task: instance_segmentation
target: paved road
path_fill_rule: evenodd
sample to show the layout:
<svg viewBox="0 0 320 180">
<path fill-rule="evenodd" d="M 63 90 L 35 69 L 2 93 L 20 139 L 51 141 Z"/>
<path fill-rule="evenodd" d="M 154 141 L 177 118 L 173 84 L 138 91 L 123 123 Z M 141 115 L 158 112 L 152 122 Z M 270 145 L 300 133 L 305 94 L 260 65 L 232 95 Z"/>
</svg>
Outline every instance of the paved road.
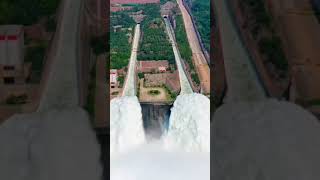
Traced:
<svg viewBox="0 0 320 180">
<path fill-rule="evenodd" d="M 78 66 L 77 64 L 79 60 L 78 53 L 80 21 L 80 17 L 83 7 L 83 0 L 65 0 L 64 3 L 59 21 L 57 28 L 57 32 L 55 36 L 56 49 L 53 49 L 54 53 L 51 53 L 52 63 L 50 67 L 50 71 L 48 75 L 46 86 L 44 89 L 43 95 L 40 101 L 40 106 L 38 110 L 40 111 L 53 108 L 61 108 L 79 106 L 79 96 L 77 68 Z"/>
<path fill-rule="evenodd" d="M 216 8 L 218 25 L 219 25 L 221 34 L 222 48 L 224 56 L 225 69 L 228 89 L 225 100 L 225 102 L 248 101 L 252 101 L 261 100 L 265 98 L 265 92 L 263 88 L 258 79 L 258 76 L 255 71 L 251 63 L 249 55 L 247 50 L 243 44 L 240 38 L 237 27 L 234 22 L 233 16 L 229 10 L 226 0 L 214 0 L 214 4 Z"/>
<path fill-rule="evenodd" d="M 177 2 L 181 11 L 186 31 L 189 44 L 192 51 L 194 61 L 196 69 L 200 79 L 202 88 L 205 93 L 210 93 L 210 70 L 208 65 L 204 54 L 201 48 L 200 42 L 197 35 L 195 28 L 193 25 L 192 18 L 183 4 L 182 0 L 177 0 Z"/>
<path fill-rule="evenodd" d="M 131 56 L 130 58 L 128 71 L 125 82 L 122 94 L 122 96 L 136 96 L 136 85 L 135 78 L 136 80 L 135 71 L 136 67 L 137 55 L 138 48 L 140 36 L 140 24 L 137 24 L 135 28 L 135 32 L 133 41 L 132 46 Z"/>
<path fill-rule="evenodd" d="M 168 19 L 166 18 L 164 18 L 165 24 L 166 24 L 166 28 L 173 50 L 177 67 L 179 74 L 179 76 L 181 88 L 180 94 L 188 94 L 193 93 L 193 91 L 189 81 L 186 75 L 184 67 L 182 65 L 180 53 L 177 47 L 176 40 L 175 42 L 174 32 L 170 23 Z"/>
</svg>

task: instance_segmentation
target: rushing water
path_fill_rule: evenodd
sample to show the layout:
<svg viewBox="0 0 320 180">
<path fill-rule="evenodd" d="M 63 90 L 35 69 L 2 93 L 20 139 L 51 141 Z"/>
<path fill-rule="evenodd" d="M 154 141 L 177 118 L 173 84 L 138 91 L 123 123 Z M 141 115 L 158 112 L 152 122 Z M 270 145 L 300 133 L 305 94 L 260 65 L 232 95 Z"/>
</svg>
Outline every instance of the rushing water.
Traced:
<svg viewBox="0 0 320 180">
<path fill-rule="evenodd" d="M 137 96 L 125 96 L 117 98 L 111 100 L 110 107 L 110 151 L 111 155 L 117 153 L 126 152 L 133 149 L 139 145 L 145 143 L 145 136 L 143 126 L 141 108 Z"/>
<path fill-rule="evenodd" d="M 179 95 L 174 103 L 173 107 L 171 110 L 170 120 L 167 132 L 163 137 L 165 147 L 169 149 L 176 148 L 189 152 L 210 152 L 210 101 L 205 95 L 199 94 L 194 93 L 190 94 Z"/>
<path fill-rule="evenodd" d="M 186 94 L 178 96 L 171 110 L 171 114 L 168 121 L 167 114 L 160 115 L 159 113 L 167 113 L 168 107 L 166 107 L 162 110 L 155 110 L 153 106 L 147 105 L 147 107 L 143 107 L 144 118 L 149 118 L 144 120 L 144 126 L 147 130 L 148 134 L 155 134 L 159 135 L 159 131 L 163 133 L 160 139 L 152 138 L 152 141 L 145 142 L 145 138 L 141 138 L 145 131 L 142 126 L 141 110 L 136 97 L 124 97 L 116 99 L 111 106 L 111 113 L 119 113 L 119 115 L 111 115 L 111 145 L 117 147 L 117 152 L 122 152 L 121 155 L 111 157 L 111 180 L 151 180 L 149 179 L 157 180 L 170 179 L 175 180 L 179 179 L 190 180 L 198 179 L 205 180 L 209 180 L 210 176 L 210 106 L 209 99 L 203 95 L 194 93 L 195 94 Z M 121 139 L 121 143 L 112 142 Z M 157 133 L 151 133 L 154 129 Z M 122 147 L 122 143 L 128 144 Z M 120 121 L 116 125 L 115 121 Z M 130 147 L 130 150 L 124 148 Z M 128 109 L 131 109 L 129 113 Z"/>
</svg>

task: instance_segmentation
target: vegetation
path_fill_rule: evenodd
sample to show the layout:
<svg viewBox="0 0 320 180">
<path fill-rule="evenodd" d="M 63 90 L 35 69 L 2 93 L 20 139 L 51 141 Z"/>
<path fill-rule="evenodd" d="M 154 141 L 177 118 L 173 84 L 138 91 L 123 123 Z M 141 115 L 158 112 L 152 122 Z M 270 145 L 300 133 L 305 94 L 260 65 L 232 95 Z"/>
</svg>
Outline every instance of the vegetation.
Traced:
<svg viewBox="0 0 320 180">
<path fill-rule="evenodd" d="M 261 0 L 244 0 L 240 2 L 240 7 L 243 12 L 249 15 L 248 22 L 249 20 L 249 26 L 251 34 L 257 43 L 258 44 L 260 53 L 264 55 L 265 59 L 270 62 L 278 69 L 283 71 L 287 71 L 288 67 L 288 63 L 282 47 L 282 43 L 280 38 L 275 32 L 272 23 L 272 19 L 267 10 L 263 1 Z"/>
<path fill-rule="evenodd" d="M 84 108 L 92 118 L 95 117 L 95 99 L 96 83 L 96 66 L 93 66 L 91 71 L 90 74 L 90 80 L 88 89 L 87 102 Z"/>
<path fill-rule="evenodd" d="M 188 0 L 189 4 L 191 4 L 191 8 L 192 14 L 194 18 L 195 22 L 203 43 L 205 47 L 209 52 L 210 48 L 210 5 L 210 1 L 208 0 Z"/>
<path fill-rule="evenodd" d="M 168 92 L 169 97 L 167 98 L 170 98 L 173 102 L 175 100 L 178 95 L 176 92 L 172 91 L 171 90 L 168 86 L 164 85 L 163 84 L 164 89 Z"/>
<path fill-rule="evenodd" d="M 125 76 L 118 76 L 117 80 L 119 81 L 119 86 L 120 88 L 123 87 L 125 78 L 123 77 Z"/>
<path fill-rule="evenodd" d="M 200 85 L 200 81 L 199 78 L 196 73 L 192 73 L 191 76 L 192 80 L 197 84 L 195 85 Z"/>
<path fill-rule="evenodd" d="M 183 20 L 181 15 L 180 15 L 176 17 L 176 24 L 175 35 L 179 50 L 182 58 L 187 61 L 191 70 L 194 70 L 194 66 L 192 62 L 192 52 L 188 42 L 186 32 L 184 27 Z"/>
<path fill-rule="evenodd" d="M 145 78 L 144 77 L 144 73 L 138 73 L 138 75 L 139 79 Z"/>
<path fill-rule="evenodd" d="M 107 52 L 108 48 L 107 43 L 107 34 L 101 36 L 97 36 L 92 38 L 90 43 L 92 48 L 93 48 L 94 53 L 97 55 L 103 54 L 103 53 Z"/>
<path fill-rule="evenodd" d="M 127 66 L 128 65 L 131 51 L 131 46 L 129 42 L 130 35 L 133 36 L 133 30 L 135 23 L 131 17 L 129 17 L 128 13 L 123 11 L 119 12 L 112 13 L 110 20 L 111 24 L 110 28 L 110 50 L 111 54 L 110 59 L 110 68 L 113 69 L 120 69 Z M 113 30 L 114 26 L 120 26 L 126 30 L 121 30 L 117 31 Z"/>
<path fill-rule="evenodd" d="M 60 0 L 1 0 L 0 5 L 0 24 L 17 24 L 30 25 L 36 22 L 41 18 L 46 16 L 47 17 L 48 17 L 53 14 L 56 10 L 60 2 Z"/>
<path fill-rule="evenodd" d="M 148 94 L 149 94 L 153 96 L 159 95 L 160 93 L 160 91 L 158 90 L 150 90 L 149 92 L 148 90 Z"/>
<path fill-rule="evenodd" d="M 34 82 L 39 82 L 42 72 L 44 64 L 44 60 L 47 47 L 48 47 L 48 43 L 45 41 L 41 42 L 37 42 L 35 45 L 27 47 L 26 52 L 25 58 L 25 62 L 30 62 L 32 65 L 31 72 L 32 70 L 31 81 Z"/>
<path fill-rule="evenodd" d="M 195 71 L 195 69 L 194 65 L 192 61 L 192 52 L 188 42 L 186 32 L 184 27 L 183 20 L 181 15 L 180 15 L 176 17 L 176 26 L 175 35 L 179 50 L 181 54 L 181 56 L 188 64 L 190 68 L 191 73 L 191 77 L 194 82 L 198 85 L 200 84 L 200 81 L 198 75 Z"/>
<path fill-rule="evenodd" d="M 286 58 L 284 54 L 281 46 L 281 42 L 280 38 L 276 37 L 271 37 L 273 38 L 262 38 L 259 42 L 259 51 L 266 55 L 267 60 L 269 61 L 277 67 L 282 70 L 286 70 L 288 68 L 288 64 Z"/>
<path fill-rule="evenodd" d="M 142 29 L 143 35 L 141 44 L 138 55 L 138 60 L 168 60 L 170 64 L 175 64 L 174 54 L 170 44 L 169 39 L 165 31 L 165 26 L 164 22 L 161 17 L 160 10 L 160 6 L 157 4 L 147 4 L 149 5 L 144 5 L 138 8 L 141 10 L 147 15 L 142 23 Z"/>
<path fill-rule="evenodd" d="M 112 92 L 111 95 L 118 95 L 119 93 L 119 91 L 114 91 L 116 92 Z"/>
<path fill-rule="evenodd" d="M 9 96 L 6 100 L 6 104 L 12 105 L 25 104 L 27 102 L 28 96 L 25 94 L 21 94 L 23 95 L 13 95 Z"/>
</svg>

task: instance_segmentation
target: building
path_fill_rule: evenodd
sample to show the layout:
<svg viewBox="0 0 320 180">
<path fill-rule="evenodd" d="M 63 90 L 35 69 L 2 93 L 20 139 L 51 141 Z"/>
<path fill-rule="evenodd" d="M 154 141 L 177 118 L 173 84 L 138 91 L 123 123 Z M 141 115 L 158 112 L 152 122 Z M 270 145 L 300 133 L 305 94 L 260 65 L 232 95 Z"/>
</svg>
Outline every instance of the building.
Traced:
<svg viewBox="0 0 320 180">
<path fill-rule="evenodd" d="M 178 93 L 180 90 L 180 84 L 178 71 L 176 71 L 172 73 L 167 73 L 149 74 L 145 74 L 144 76 L 145 80 L 145 84 L 143 84 L 147 87 L 158 87 L 164 85 L 165 85 L 172 91 L 176 93 Z"/>
<path fill-rule="evenodd" d="M 166 60 L 162 60 L 158 61 L 139 61 L 138 66 L 138 71 L 143 73 L 158 72 L 166 72 L 169 67 L 169 62 Z"/>
<path fill-rule="evenodd" d="M 23 26 L 17 25 L 2 25 L 0 28 L 0 84 L 24 84 L 27 77 L 29 73 L 31 65 L 29 64 L 24 64 L 24 35 Z"/>
<path fill-rule="evenodd" d="M 118 87 L 118 83 L 117 78 L 118 78 L 118 74 L 116 69 L 110 69 L 110 88 L 117 88 Z"/>
</svg>

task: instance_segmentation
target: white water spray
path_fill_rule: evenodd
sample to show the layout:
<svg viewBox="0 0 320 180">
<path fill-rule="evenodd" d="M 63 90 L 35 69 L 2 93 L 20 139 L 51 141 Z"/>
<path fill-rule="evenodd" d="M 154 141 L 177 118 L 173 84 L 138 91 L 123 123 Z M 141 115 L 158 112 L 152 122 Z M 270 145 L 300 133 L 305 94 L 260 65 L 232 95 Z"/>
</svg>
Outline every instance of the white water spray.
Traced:
<svg viewBox="0 0 320 180">
<path fill-rule="evenodd" d="M 120 153 L 129 151 L 133 149 L 139 145 L 145 143 L 145 137 L 142 118 L 141 107 L 138 100 L 137 96 L 126 96 L 117 98 L 111 100 L 110 105 L 110 150 L 111 156 L 115 153 Z"/>
<path fill-rule="evenodd" d="M 170 121 L 167 133 L 163 137 L 160 141 L 147 144 L 145 143 L 133 149 L 111 159 L 111 180 L 152 180 L 177 180 L 181 179 L 188 180 L 194 180 L 198 179 L 205 180 L 210 180 L 210 103 L 208 98 L 200 94 L 193 94 L 186 94 L 178 96 L 171 111 Z M 121 136 L 128 139 L 126 141 L 138 140 L 134 136 L 137 132 L 142 131 L 139 127 L 132 125 L 128 125 L 130 133 L 126 134 L 127 137 Z M 138 113 L 130 113 L 132 114 L 123 116 L 123 118 L 138 119 L 142 116 L 136 117 L 132 117 Z M 120 105 L 119 103 L 119 107 L 127 108 Z M 111 141 L 115 139 L 113 137 Z"/>
<path fill-rule="evenodd" d="M 172 109 L 167 132 L 163 137 L 164 142 L 167 149 L 178 149 L 183 150 L 187 152 L 210 152 L 210 101 L 205 95 L 199 94 L 194 93 L 190 94 L 179 95 L 176 100 Z"/>
</svg>

